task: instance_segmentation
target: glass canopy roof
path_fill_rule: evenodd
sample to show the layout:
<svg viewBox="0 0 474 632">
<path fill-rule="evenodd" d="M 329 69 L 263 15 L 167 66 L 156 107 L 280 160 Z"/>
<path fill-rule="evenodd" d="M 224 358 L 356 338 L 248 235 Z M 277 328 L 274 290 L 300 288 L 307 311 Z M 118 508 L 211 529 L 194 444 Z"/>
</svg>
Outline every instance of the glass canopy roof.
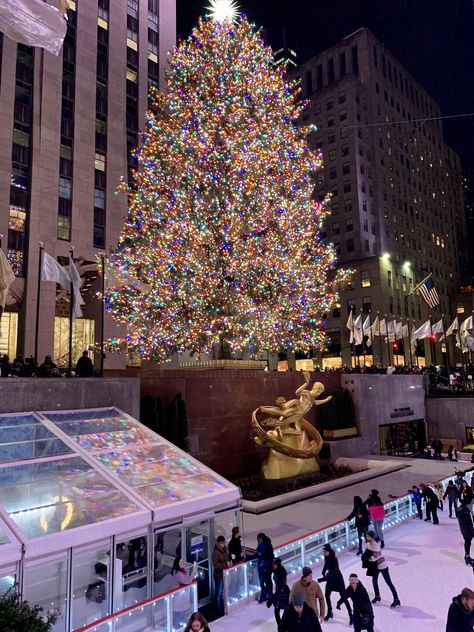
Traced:
<svg viewBox="0 0 474 632">
<path fill-rule="evenodd" d="M 105 408 L 92 410 L 0 415 L 0 559 L 5 545 L 13 542 L 36 542 L 68 537 L 69 547 L 78 541 L 76 534 L 81 533 L 82 542 L 96 539 L 95 525 L 101 523 L 101 534 L 118 533 L 126 528 L 185 516 L 188 512 L 205 511 L 240 498 L 239 489 L 117 408 Z M 83 535 L 88 528 L 90 532 L 89 539 Z M 49 544 L 46 549 L 53 550 Z"/>
</svg>

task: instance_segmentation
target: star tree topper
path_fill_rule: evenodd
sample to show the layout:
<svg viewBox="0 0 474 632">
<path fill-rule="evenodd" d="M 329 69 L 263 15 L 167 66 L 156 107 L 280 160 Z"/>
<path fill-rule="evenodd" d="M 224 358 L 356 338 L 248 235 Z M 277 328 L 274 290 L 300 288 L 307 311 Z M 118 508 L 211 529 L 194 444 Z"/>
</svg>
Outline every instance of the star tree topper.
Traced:
<svg viewBox="0 0 474 632">
<path fill-rule="evenodd" d="M 233 0 L 211 0 L 210 5 L 206 7 L 210 12 L 208 16 L 217 21 L 222 22 L 228 20 L 233 21 L 238 18 L 239 13 L 239 9 L 237 3 Z"/>
</svg>

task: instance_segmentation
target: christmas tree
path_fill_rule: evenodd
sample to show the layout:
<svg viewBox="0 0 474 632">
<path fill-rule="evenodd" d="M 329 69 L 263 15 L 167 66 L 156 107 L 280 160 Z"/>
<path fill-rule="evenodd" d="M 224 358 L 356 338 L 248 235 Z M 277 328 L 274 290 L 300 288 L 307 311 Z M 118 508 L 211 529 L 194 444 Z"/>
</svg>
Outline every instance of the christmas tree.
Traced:
<svg viewBox="0 0 474 632">
<path fill-rule="evenodd" d="M 234 20 L 221 11 L 226 4 L 232 14 L 236 6 L 229 0 L 213 0 L 213 17 L 201 19 L 189 38 L 179 43 L 171 57 L 167 94 L 154 93 L 141 148 L 136 151 L 139 167 L 131 187 L 124 187 L 129 197 L 129 215 L 115 254 L 109 258 L 108 271 L 111 279 L 122 279 L 106 291 L 106 306 L 116 320 L 127 325 L 126 339 L 111 341 L 112 346 L 122 344 L 146 357 L 162 360 L 176 352 L 189 351 L 199 354 L 224 345 L 231 351 L 249 350 L 253 353 L 291 349 L 304 351 L 324 347 L 324 316 L 338 300 L 337 288 L 348 272 L 336 272 L 334 247 L 321 243 L 320 231 L 328 210 L 314 199 L 314 174 L 320 167 L 320 159 L 308 148 L 310 129 L 296 125 L 302 104 L 296 86 L 286 85 L 282 69 L 274 69 L 271 49 L 265 46 L 259 33 L 244 16 Z"/>
</svg>

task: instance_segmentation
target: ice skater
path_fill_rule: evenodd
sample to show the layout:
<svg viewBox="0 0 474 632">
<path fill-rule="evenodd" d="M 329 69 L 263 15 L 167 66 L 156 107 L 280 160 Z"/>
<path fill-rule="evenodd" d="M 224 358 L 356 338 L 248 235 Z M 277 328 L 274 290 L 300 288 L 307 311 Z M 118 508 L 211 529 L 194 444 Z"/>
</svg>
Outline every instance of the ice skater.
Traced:
<svg viewBox="0 0 474 632">
<path fill-rule="evenodd" d="M 380 543 L 376 539 L 376 535 L 373 530 L 369 530 L 366 535 L 366 551 L 363 556 L 367 560 L 370 562 L 376 562 L 376 566 L 372 578 L 373 585 L 375 596 L 371 603 L 381 602 L 381 600 L 378 582 L 378 576 L 381 573 L 387 585 L 392 592 L 393 600 L 391 607 L 394 608 L 401 605 L 396 589 L 391 579 L 389 571 L 388 564 L 383 556 Z"/>
</svg>

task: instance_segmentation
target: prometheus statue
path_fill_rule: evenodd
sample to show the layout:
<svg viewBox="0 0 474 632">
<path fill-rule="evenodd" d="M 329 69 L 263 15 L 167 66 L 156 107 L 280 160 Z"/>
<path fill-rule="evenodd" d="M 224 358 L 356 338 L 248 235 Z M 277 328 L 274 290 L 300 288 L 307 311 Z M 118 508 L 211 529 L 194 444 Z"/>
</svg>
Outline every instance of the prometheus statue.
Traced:
<svg viewBox="0 0 474 632">
<path fill-rule="evenodd" d="M 255 434 L 254 440 L 258 445 L 268 446 L 269 450 L 262 464 L 261 474 L 264 479 L 279 479 L 317 472 L 319 467 L 315 458 L 324 443 L 320 434 L 312 424 L 307 421 L 304 417 L 312 407 L 324 404 L 331 400 L 330 396 L 322 400 L 315 399 L 324 392 L 325 388 L 321 382 L 315 382 L 311 389 L 307 389 L 310 379 L 310 372 L 304 371 L 305 383 L 294 392 L 298 398 L 287 401 L 284 397 L 277 397 L 276 406 L 261 406 L 252 412 L 252 428 Z"/>
</svg>

